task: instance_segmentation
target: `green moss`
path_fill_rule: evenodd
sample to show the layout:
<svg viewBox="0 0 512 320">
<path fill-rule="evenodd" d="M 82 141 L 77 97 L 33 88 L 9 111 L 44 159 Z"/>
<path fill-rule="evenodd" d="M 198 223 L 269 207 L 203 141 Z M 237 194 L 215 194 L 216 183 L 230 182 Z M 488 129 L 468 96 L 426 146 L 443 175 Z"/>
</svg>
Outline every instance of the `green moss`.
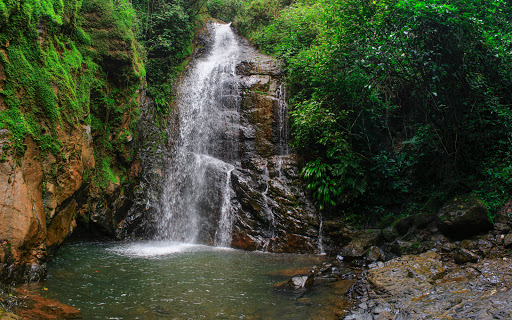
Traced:
<svg viewBox="0 0 512 320">
<path fill-rule="evenodd" d="M 27 123 L 23 114 L 17 107 L 11 107 L 5 111 L 0 113 L 0 124 L 3 128 L 7 128 L 12 134 L 12 141 L 15 149 L 17 153 L 22 154 L 25 150 L 24 140 L 26 135 L 30 132 Z"/>
<path fill-rule="evenodd" d="M 6 159 L 9 150 L 21 156 L 25 150 L 24 140 L 29 136 L 36 142 L 41 151 L 41 159 L 51 152 L 63 160 L 65 155 L 62 151 L 63 145 L 58 138 L 64 130 L 79 130 L 83 125 L 92 127 L 97 168 L 88 173 L 89 180 L 103 187 L 126 180 L 126 172 L 116 159 L 125 154 L 128 135 L 133 135 L 140 112 L 137 102 L 138 90 L 146 74 L 143 58 L 142 48 L 134 38 L 138 23 L 132 4 L 127 1 L 115 2 L 111 0 L 0 0 L 0 44 L 6 50 L 0 56 L 6 79 L 0 91 L 0 97 L 6 107 L 0 114 L 0 128 L 7 128 L 11 133 L 11 146 L 2 150 L 2 159 Z M 51 167 L 51 177 L 56 178 L 59 169 L 55 162 Z"/>
<path fill-rule="evenodd" d="M 99 162 L 100 166 L 97 166 L 96 171 L 94 176 L 94 180 L 99 187 L 100 185 L 103 189 L 107 188 L 110 183 L 116 184 L 120 182 L 112 168 L 112 158 L 104 156 L 101 152 L 96 152 L 95 156 Z"/>
</svg>

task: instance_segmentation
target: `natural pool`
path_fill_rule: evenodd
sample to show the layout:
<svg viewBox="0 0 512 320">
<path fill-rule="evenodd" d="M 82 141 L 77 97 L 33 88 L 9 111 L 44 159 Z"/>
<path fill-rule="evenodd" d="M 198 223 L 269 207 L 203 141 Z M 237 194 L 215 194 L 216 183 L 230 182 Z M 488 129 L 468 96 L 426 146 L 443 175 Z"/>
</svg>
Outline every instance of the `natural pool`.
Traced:
<svg viewBox="0 0 512 320">
<path fill-rule="evenodd" d="M 328 287 L 316 287 L 303 293 L 283 291 L 275 288 L 275 284 L 289 279 L 294 272 L 289 270 L 313 266 L 321 262 L 322 257 L 307 255 L 287 255 L 252 252 L 198 245 L 147 241 L 126 243 L 85 243 L 69 244 L 60 248 L 57 255 L 48 266 L 48 280 L 43 284 L 45 296 L 79 308 L 84 319 L 313 319 L 326 319 L 322 315 L 332 293 Z"/>
</svg>

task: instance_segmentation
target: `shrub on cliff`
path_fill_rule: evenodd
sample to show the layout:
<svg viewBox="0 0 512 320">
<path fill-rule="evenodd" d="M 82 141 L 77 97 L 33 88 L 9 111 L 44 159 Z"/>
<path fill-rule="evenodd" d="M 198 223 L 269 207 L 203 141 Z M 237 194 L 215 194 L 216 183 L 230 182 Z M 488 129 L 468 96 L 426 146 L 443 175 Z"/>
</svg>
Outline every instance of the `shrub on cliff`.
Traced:
<svg viewBox="0 0 512 320">
<path fill-rule="evenodd" d="M 169 106 L 172 99 L 172 85 L 175 78 L 182 70 L 186 59 L 192 52 L 192 42 L 194 34 L 194 30 L 200 11 L 204 4 L 201 0 L 176 1 L 160 0 L 149 1 L 145 0 L 134 0 L 133 4 L 137 10 L 140 22 L 139 38 L 145 46 L 147 57 L 147 70 L 148 94 L 155 102 L 159 110 L 165 113 L 169 112 Z"/>
</svg>

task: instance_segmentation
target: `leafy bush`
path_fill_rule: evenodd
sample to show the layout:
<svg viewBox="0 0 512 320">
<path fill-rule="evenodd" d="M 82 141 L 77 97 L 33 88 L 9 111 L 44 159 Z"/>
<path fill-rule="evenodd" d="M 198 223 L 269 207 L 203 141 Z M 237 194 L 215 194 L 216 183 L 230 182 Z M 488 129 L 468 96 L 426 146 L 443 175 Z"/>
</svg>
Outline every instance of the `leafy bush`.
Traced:
<svg viewBox="0 0 512 320">
<path fill-rule="evenodd" d="M 232 22 L 237 16 L 242 9 L 243 5 L 241 1 L 237 0 L 209 0 L 206 5 L 208 11 L 211 16 L 226 22 Z"/>
</svg>

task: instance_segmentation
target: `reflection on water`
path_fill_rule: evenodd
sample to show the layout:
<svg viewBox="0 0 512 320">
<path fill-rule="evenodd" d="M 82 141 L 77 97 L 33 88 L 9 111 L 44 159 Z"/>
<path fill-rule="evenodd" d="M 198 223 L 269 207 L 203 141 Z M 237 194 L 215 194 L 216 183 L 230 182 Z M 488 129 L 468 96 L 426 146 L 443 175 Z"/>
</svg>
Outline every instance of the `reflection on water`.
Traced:
<svg viewBox="0 0 512 320">
<path fill-rule="evenodd" d="M 280 273 L 279 271 L 307 267 L 320 263 L 318 256 L 294 255 L 280 255 L 178 243 L 152 241 L 132 243 L 84 243 L 64 245 L 49 266 L 45 295 L 80 308 L 84 319 L 312 319 L 328 302 L 329 288 L 314 289 L 302 295 L 289 295 L 275 289 L 273 285 L 289 278 L 293 272 Z"/>
</svg>

